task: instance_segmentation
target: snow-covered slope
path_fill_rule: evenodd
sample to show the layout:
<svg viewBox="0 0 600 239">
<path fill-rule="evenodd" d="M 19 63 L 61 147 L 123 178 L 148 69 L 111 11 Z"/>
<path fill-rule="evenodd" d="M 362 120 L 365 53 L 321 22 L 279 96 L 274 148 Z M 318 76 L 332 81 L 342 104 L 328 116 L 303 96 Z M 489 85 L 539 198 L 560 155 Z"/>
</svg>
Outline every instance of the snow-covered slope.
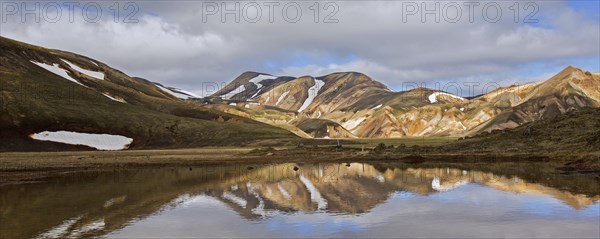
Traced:
<svg viewBox="0 0 600 239">
<path fill-rule="evenodd" d="M 65 79 L 82 86 L 87 87 L 81 83 L 73 78 L 68 74 L 68 71 L 59 67 L 59 64 L 48 65 L 48 64 L 37 62 L 32 60 L 31 62 L 38 66 L 43 68 L 51 72 L 64 78 Z"/>
<path fill-rule="evenodd" d="M 65 131 L 45 131 L 38 133 L 36 133 L 30 136 L 31 138 L 36 140 L 57 142 L 62 143 L 76 145 L 83 145 L 98 149 L 99 150 L 120 150 L 125 149 L 132 143 L 133 139 L 119 135 L 101 134 L 94 134 L 84 133 Z"/>
<path fill-rule="evenodd" d="M 70 76 L 68 71 L 60 67 L 60 65 L 56 63 L 50 65 L 43 63 L 38 62 L 31 60 L 30 62 L 38 66 L 59 76 L 60 76 L 65 79 L 72 82 L 84 87 L 89 88 L 89 87 L 83 84 L 77 80 Z M 121 98 L 119 98 L 113 97 L 106 93 L 99 92 L 99 93 L 108 98 L 114 101 L 120 102 L 123 103 L 127 103 Z M 70 65 L 72 65 L 71 67 L 75 69 L 77 67 L 67 61 L 61 59 L 61 60 Z M 101 76 L 96 74 L 93 78 Z M 103 79 L 104 76 L 101 72 L 102 76 L 103 77 L 99 79 Z"/>
<path fill-rule="evenodd" d="M 466 99 L 455 95 L 444 92 L 435 92 L 428 96 L 428 100 L 432 103 L 434 103 L 438 102 L 438 97 L 441 96 L 445 96 L 458 100 L 462 101 L 466 101 Z"/>
<path fill-rule="evenodd" d="M 318 93 L 325 83 L 321 80 L 314 79 L 314 85 L 310 88 L 308 90 L 307 95 L 308 93 L 308 98 L 306 99 L 302 105 L 298 110 L 300 112 L 301 112 L 307 108 L 314 100 L 317 97 Z"/>
<path fill-rule="evenodd" d="M 255 97 L 262 91 L 264 86 L 263 85 L 261 82 L 264 80 L 272 80 L 277 78 L 277 77 L 269 75 L 259 74 L 261 75 L 259 75 L 255 77 L 248 81 L 256 85 L 256 93 L 255 93 L 249 98 L 253 98 Z"/>
<path fill-rule="evenodd" d="M 246 90 L 244 85 L 243 85 L 238 86 L 238 87 L 231 91 L 226 94 L 222 95 L 222 97 L 226 99 L 230 99 L 235 96 L 235 95 L 245 91 Z"/>
<path fill-rule="evenodd" d="M 186 91 L 179 89 L 170 87 L 166 87 L 161 84 L 157 83 L 154 83 L 156 87 L 157 87 L 164 92 L 176 97 L 180 99 L 186 99 L 195 98 L 199 98 L 201 97 L 197 95 L 188 91 Z"/>
<path fill-rule="evenodd" d="M 83 74 L 96 79 L 103 80 L 104 78 L 104 74 L 103 72 L 93 71 L 85 69 L 82 68 L 66 60 L 62 59 L 61 60 L 66 63 L 73 69 Z"/>
</svg>

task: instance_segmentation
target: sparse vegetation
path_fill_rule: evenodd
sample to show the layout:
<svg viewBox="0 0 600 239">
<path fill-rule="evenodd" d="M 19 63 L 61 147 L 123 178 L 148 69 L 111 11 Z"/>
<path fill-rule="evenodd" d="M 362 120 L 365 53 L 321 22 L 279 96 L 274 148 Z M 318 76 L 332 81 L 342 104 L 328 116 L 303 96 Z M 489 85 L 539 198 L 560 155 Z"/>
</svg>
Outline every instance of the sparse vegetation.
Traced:
<svg viewBox="0 0 600 239">
<path fill-rule="evenodd" d="M 115 134 L 133 138 L 132 149 L 156 148 L 180 148 L 217 145 L 246 145 L 258 140 L 273 139 L 292 139 L 298 137 L 285 130 L 252 120 L 208 109 L 196 104 L 179 100 L 163 92 L 152 84 L 140 78 L 133 78 L 102 64 L 98 66 L 92 64 L 88 58 L 67 52 L 51 50 L 33 46 L 0 37 L 0 102 L 2 102 L 2 114 L 0 118 L 0 151 L 46 151 L 91 149 L 86 147 L 31 140 L 28 135 L 36 132 L 61 130 L 92 133 Z M 65 59 L 85 68 L 102 70 L 105 74 L 105 80 L 93 80 L 82 77 L 76 78 L 88 87 L 82 87 L 37 66 L 29 61 L 63 64 L 60 59 Z M 127 103 L 116 102 L 105 97 L 99 92 L 106 92 L 124 99 Z"/>
<path fill-rule="evenodd" d="M 551 118 L 533 122 L 527 124 L 513 129 L 495 130 L 491 132 L 485 132 L 472 137 L 467 137 L 463 140 L 440 147 L 440 150 L 446 150 L 452 152 L 509 152 L 532 153 L 571 152 L 594 152 L 600 150 L 600 146 L 598 139 L 598 135 L 600 135 L 600 109 L 594 108 L 585 108 L 577 111 L 573 111 Z"/>
</svg>

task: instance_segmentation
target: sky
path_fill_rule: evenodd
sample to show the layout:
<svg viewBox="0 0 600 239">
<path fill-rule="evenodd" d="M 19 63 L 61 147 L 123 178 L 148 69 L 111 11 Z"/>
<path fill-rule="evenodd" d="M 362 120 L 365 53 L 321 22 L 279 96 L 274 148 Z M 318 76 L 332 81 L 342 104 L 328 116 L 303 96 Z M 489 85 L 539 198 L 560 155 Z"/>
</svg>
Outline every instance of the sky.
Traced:
<svg viewBox="0 0 600 239">
<path fill-rule="evenodd" d="M 74 52 L 99 60 L 132 76 L 136 76 L 203 95 L 211 94 L 206 89 L 214 90 L 214 84 L 223 86 L 245 71 L 256 71 L 275 75 L 300 76 L 307 75 L 320 76 L 334 72 L 351 71 L 364 73 L 395 91 L 407 90 L 419 86 L 444 90 L 464 96 L 480 94 L 490 90 L 490 86 L 502 86 L 535 82 L 545 80 L 570 65 L 594 72 L 600 72 L 600 1 L 479 1 L 475 7 L 472 2 L 430 1 L 266 1 L 253 2 L 219 1 L 156 1 L 126 2 L 113 1 L 83 2 L 74 7 L 59 1 L 26 2 L 2 1 L 0 35 L 37 45 Z M 469 90 L 468 85 L 476 85 L 475 90 Z"/>
</svg>

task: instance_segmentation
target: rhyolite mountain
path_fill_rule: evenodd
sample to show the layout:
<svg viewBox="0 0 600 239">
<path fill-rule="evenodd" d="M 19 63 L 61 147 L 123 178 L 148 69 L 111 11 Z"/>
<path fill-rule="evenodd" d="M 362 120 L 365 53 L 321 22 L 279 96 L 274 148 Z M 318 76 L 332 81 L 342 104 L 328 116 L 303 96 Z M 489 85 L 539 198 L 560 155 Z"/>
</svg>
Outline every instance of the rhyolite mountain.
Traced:
<svg viewBox="0 0 600 239">
<path fill-rule="evenodd" d="M 63 131 L 94 134 L 106 134 L 123 136 L 133 139 L 128 148 L 160 148 L 193 147 L 209 145 L 241 145 L 263 140 L 298 137 L 288 131 L 250 119 L 218 111 L 181 99 L 195 96 L 191 93 L 177 89 L 163 86 L 141 78 L 132 77 L 102 62 L 83 56 L 63 51 L 44 48 L 0 37 L 0 104 L 2 111 L 0 118 L 0 151 L 60 150 L 73 149 L 93 149 L 85 146 L 35 140 L 31 138 L 32 134 L 47 131 Z"/>
<path fill-rule="evenodd" d="M 400 92 L 394 92 L 381 83 L 359 72 L 340 72 L 318 77 L 308 76 L 294 77 L 273 75 L 255 72 L 245 72 L 210 97 L 202 98 L 188 91 L 171 87 L 138 77 L 132 77 L 99 61 L 69 52 L 44 48 L 0 37 L 0 104 L 2 111 L 0 118 L 0 150 L 6 151 L 92 149 L 88 147 L 32 139 L 30 135 L 45 131 L 63 131 L 100 134 L 122 135 L 133 139 L 129 149 L 193 147 L 211 145 L 240 145 L 294 138 L 369 138 L 424 136 L 467 136 L 497 129 L 513 128 L 530 122 L 549 118 L 585 107 L 600 107 L 600 75 L 569 67 L 547 80 L 538 83 L 500 88 L 487 94 L 467 99 L 442 91 L 423 88 Z"/>
<path fill-rule="evenodd" d="M 355 72 L 346 72 L 334 73 L 319 77 L 306 76 L 298 77 L 282 77 L 256 72 L 245 72 L 210 97 L 212 103 L 207 106 L 221 111 L 246 117 L 287 129 L 302 137 L 329 138 L 355 138 L 423 136 L 466 136 L 496 129 L 513 128 L 532 121 L 554 117 L 563 113 L 587 107 L 600 107 L 600 75 L 572 67 L 568 67 L 546 81 L 524 85 L 515 85 L 498 89 L 483 95 L 468 99 L 437 90 L 421 88 L 400 92 L 393 92 L 384 85 L 363 74 Z"/>
</svg>

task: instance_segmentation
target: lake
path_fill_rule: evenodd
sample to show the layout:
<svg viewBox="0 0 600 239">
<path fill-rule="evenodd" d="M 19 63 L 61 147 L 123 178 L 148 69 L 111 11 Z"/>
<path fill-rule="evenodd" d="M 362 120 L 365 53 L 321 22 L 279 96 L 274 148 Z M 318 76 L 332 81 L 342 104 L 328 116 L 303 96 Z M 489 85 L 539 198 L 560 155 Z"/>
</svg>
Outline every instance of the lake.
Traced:
<svg viewBox="0 0 600 239">
<path fill-rule="evenodd" d="M 474 167 L 461 165 L 439 166 L 426 166 L 388 163 L 339 163 L 305 164 L 290 163 L 286 164 L 151 168 L 97 172 L 74 173 L 37 182 L 0 186 L 1 215 L 0 238 L 167 238 L 296 237 L 426 237 L 447 237 L 584 238 L 600 238 L 600 189 L 598 177 L 591 175 L 567 175 L 551 173 L 542 166 L 531 164 L 503 164 Z"/>
</svg>

